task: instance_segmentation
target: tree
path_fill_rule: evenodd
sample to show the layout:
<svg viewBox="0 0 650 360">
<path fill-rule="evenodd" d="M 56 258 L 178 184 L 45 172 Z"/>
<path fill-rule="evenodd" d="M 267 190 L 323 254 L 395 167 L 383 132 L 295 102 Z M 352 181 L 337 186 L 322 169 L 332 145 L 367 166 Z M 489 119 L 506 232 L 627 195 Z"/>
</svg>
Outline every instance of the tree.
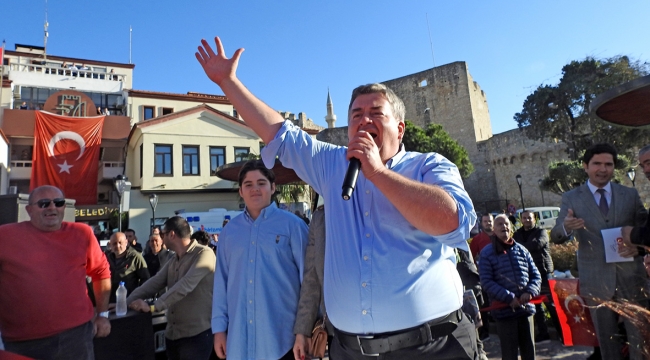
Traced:
<svg viewBox="0 0 650 360">
<path fill-rule="evenodd" d="M 438 124 L 430 124 L 424 129 L 417 126 L 408 120 L 405 120 L 406 125 L 403 139 L 403 143 L 407 151 L 415 151 L 423 153 L 434 152 L 438 153 L 445 157 L 452 162 L 458 167 L 461 177 L 466 178 L 470 176 L 474 169 L 467 152 L 458 142 L 451 138 L 449 134 Z"/>
<path fill-rule="evenodd" d="M 616 86 L 648 74 L 650 70 L 650 64 L 630 60 L 626 55 L 603 59 L 597 59 L 590 57 L 580 61 L 573 61 L 562 68 L 562 77 L 557 85 L 540 85 L 524 102 L 522 111 L 513 117 L 520 128 L 525 128 L 527 137 L 536 140 L 560 139 L 568 145 L 568 153 L 571 160 L 578 160 L 577 154 L 593 144 L 606 142 L 612 144 L 621 152 L 630 155 L 633 148 L 646 144 L 650 138 L 650 131 L 625 128 L 613 125 L 598 119 L 589 112 L 590 105 L 596 96 Z"/>
<path fill-rule="evenodd" d="M 543 190 L 552 192 L 559 195 L 585 183 L 588 178 L 581 160 L 560 161 L 549 164 L 549 175 L 543 179 L 541 186 Z M 613 182 L 620 183 L 622 179 L 626 177 L 627 170 L 630 166 L 631 162 L 627 156 L 619 154 L 614 173 Z"/>
</svg>

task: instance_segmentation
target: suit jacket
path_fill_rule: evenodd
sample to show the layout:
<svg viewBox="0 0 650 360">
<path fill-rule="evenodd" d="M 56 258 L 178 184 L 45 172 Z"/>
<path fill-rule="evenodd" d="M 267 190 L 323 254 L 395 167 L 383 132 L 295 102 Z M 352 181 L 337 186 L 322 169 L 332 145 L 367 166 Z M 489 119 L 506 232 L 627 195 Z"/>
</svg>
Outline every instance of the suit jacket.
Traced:
<svg viewBox="0 0 650 360">
<path fill-rule="evenodd" d="M 312 331 L 319 314 L 319 308 L 324 315 L 323 286 L 324 261 L 325 251 L 325 218 L 323 209 L 320 208 L 313 213 L 309 229 L 309 242 L 306 250 L 303 281 L 301 287 L 297 313 L 294 325 L 294 334 L 302 334 L 311 338 Z"/>
<path fill-rule="evenodd" d="M 575 230 L 574 235 L 579 242 L 578 253 L 578 268 L 580 275 L 580 294 L 593 304 L 593 299 L 598 303 L 602 300 L 610 300 L 615 294 L 617 283 L 617 277 L 627 285 L 634 286 L 638 291 L 630 301 L 638 301 L 643 299 L 643 290 L 646 286 L 643 262 L 640 256 L 635 257 L 633 262 L 606 263 L 604 246 L 601 229 L 640 225 L 644 223 L 647 213 L 641 201 L 637 190 L 617 184 L 611 183 L 612 196 L 607 217 L 602 215 L 592 193 L 586 184 L 563 194 L 561 208 L 556 224 L 551 233 L 552 242 L 560 243 L 566 240 L 563 225 L 568 209 L 573 209 L 574 216 L 584 220 L 586 229 Z"/>
</svg>

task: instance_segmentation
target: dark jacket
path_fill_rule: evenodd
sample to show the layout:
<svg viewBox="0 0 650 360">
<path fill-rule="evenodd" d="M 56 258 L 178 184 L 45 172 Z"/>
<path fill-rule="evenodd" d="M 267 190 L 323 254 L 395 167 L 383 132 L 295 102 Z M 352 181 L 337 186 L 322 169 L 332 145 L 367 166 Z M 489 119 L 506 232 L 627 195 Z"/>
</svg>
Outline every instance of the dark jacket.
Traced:
<svg viewBox="0 0 650 360">
<path fill-rule="evenodd" d="M 109 302 L 113 303 L 116 302 L 116 291 L 119 286 L 119 282 L 125 282 L 125 287 L 127 290 L 127 296 L 136 288 L 150 278 L 146 263 L 141 254 L 131 247 L 127 247 L 126 254 L 123 258 L 117 258 L 114 253 L 110 252 L 105 253 L 110 266 L 111 276 L 111 293 Z"/>
<path fill-rule="evenodd" d="M 155 276 L 159 270 L 159 269 L 163 267 L 169 259 L 174 256 L 174 252 L 167 249 L 163 249 L 157 254 L 155 254 L 150 250 L 143 255 L 144 260 L 146 261 L 147 267 L 151 277 Z"/>
<path fill-rule="evenodd" d="M 509 305 L 515 297 L 519 298 L 525 292 L 535 296 L 540 294 L 541 276 L 529 252 L 521 245 L 515 242 L 512 247 L 503 247 L 497 238 L 492 235 L 492 243 L 486 246 L 480 253 L 479 272 L 482 286 L 491 300 L 499 301 Z M 519 308 L 513 310 L 509 306 L 504 309 L 495 310 L 491 313 L 496 320 L 522 316 L 528 316 L 535 313 L 535 305 L 528 303 Z"/>
<path fill-rule="evenodd" d="M 646 246 L 650 246 L 650 212 L 644 226 L 640 226 L 634 227 L 631 233 L 631 243 Z"/>
<path fill-rule="evenodd" d="M 554 267 L 550 251 L 549 240 L 547 230 L 535 227 L 528 231 L 525 231 L 523 227 L 515 231 L 513 236 L 514 240 L 525 247 L 529 252 L 543 279 L 547 278 L 547 274 L 554 272 Z"/>
</svg>

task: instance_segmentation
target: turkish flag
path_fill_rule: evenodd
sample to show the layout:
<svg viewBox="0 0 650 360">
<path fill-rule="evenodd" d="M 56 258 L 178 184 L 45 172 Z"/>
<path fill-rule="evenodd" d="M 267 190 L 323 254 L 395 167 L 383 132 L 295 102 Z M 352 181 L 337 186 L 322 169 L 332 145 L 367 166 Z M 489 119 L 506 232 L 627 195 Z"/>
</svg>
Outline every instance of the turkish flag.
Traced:
<svg viewBox="0 0 650 360">
<path fill-rule="evenodd" d="M 585 305 L 584 299 L 579 294 L 579 279 L 550 279 L 549 282 L 554 303 L 555 303 L 559 320 L 562 327 L 562 332 L 565 346 L 572 346 L 577 345 L 599 347 L 594 327 L 589 310 Z"/>
<path fill-rule="evenodd" d="M 36 111 L 32 175 L 30 186 L 30 191 L 39 186 L 46 185 L 52 185 L 61 189 L 64 193 L 65 197 L 75 199 L 77 204 L 83 205 L 96 204 L 97 194 L 97 183 L 99 156 L 103 125 L 105 116 L 87 117 L 74 117 L 62 116 L 43 111 Z"/>
</svg>

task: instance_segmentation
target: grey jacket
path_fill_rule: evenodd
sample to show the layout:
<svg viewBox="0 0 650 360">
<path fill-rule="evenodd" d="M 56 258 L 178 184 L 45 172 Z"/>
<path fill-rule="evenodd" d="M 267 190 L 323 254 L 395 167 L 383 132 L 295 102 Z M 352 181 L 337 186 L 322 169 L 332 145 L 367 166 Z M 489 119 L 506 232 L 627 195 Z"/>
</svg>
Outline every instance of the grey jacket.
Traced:
<svg viewBox="0 0 650 360">
<path fill-rule="evenodd" d="M 310 338 L 316 320 L 319 316 L 319 309 L 321 314 L 325 314 L 325 308 L 323 296 L 323 281 L 325 246 L 325 217 L 323 208 L 319 208 L 313 214 L 309 229 L 309 242 L 306 250 L 304 275 L 300 293 L 298 308 L 293 330 L 294 334 L 302 334 Z"/>
<path fill-rule="evenodd" d="M 578 257 L 578 267 L 580 274 L 580 294 L 592 303 L 612 299 L 619 286 L 629 289 L 635 289 L 632 294 L 625 294 L 630 301 L 638 301 L 644 298 L 643 292 L 646 278 L 642 257 L 638 256 L 631 262 L 605 263 L 605 250 L 601 230 L 626 226 L 638 226 L 644 223 L 647 213 L 641 201 L 638 193 L 635 189 L 611 183 L 612 197 L 607 216 L 602 215 L 591 192 L 586 184 L 563 194 L 561 208 L 556 224 L 551 233 L 551 241 L 560 243 L 566 240 L 563 224 L 569 208 L 573 210 L 574 216 L 583 219 L 585 223 L 585 229 L 574 230 L 574 235 L 579 242 Z M 622 284 L 617 284 L 617 278 L 621 280 Z"/>
</svg>

